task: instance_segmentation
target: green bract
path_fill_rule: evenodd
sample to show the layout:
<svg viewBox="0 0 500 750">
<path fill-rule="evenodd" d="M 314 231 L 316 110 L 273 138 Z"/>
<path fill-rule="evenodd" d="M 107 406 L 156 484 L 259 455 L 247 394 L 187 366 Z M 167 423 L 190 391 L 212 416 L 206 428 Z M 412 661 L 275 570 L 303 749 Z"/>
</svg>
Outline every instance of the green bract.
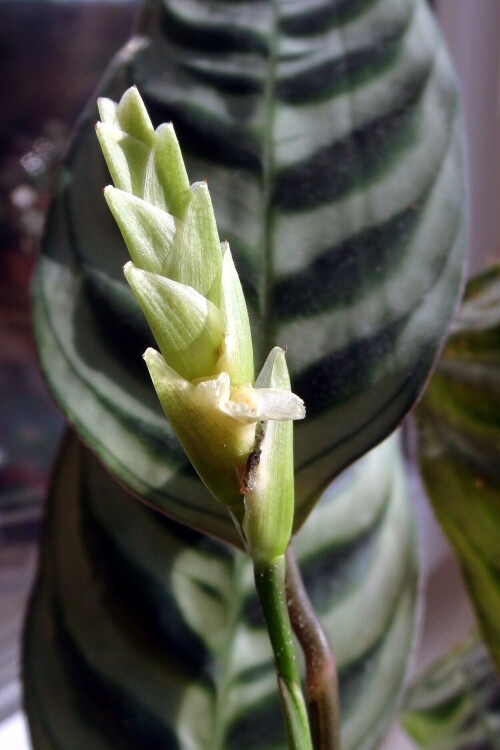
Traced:
<svg viewBox="0 0 500 750">
<path fill-rule="evenodd" d="M 144 356 L 160 402 L 198 474 L 217 499 L 229 506 L 242 528 L 247 545 L 255 558 L 270 559 L 283 553 L 290 538 L 293 521 L 293 438 L 290 420 L 304 418 L 303 400 L 292 394 L 283 349 L 274 348 L 254 386 L 253 352 L 249 320 L 243 293 L 227 242 L 220 243 L 207 182 L 198 182 L 190 186 L 173 126 L 165 124 L 154 130 L 138 91 L 131 87 L 117 104 L 108 99 L 99 99 L 100 122 L 97 126 L 97 135 L 116 187 L 107 187 L 104 195 L 126 242 L 132 260 L 125 265 L 124 272 L 150 326 L 160 351 L 148 348 Z"/>
</svg>

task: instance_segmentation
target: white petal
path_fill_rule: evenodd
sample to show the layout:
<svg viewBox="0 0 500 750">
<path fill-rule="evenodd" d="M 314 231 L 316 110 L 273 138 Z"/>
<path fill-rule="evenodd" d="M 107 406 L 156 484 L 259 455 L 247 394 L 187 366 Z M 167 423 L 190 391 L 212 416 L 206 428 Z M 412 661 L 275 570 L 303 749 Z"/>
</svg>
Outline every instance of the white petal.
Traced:
<svg viewBox="0 0 500 750">
<path fill-rule="evenodd" d="M 216 377 L 202 380 L 196 384 L 196 390 L 200 397 L 204 399 L 213 406 L 220 408 L 221 404 L 226 403 L 230 396 L 230 384 L 229 375 L 225 372 L 220 374 Z"/>
<path fill-rule="evenodd" d="M 305 409 L 303 401 L 296 395 L 286 390 L 278 389 L 254 388 L 250 385 L 246 385 L 232 390 L 230 399 L 225 402 L 221 401 L 220 406 L 221 410 L 236 420 L 249 423 L 259 421 L 276 420 L 280 421 L 302 419 L 305 415 Z"/>
<path fill-rule="evenodd" d="M 263 421 L 270 420 L 282 421 L 303 419 L 305 416 L 305 406 L 303 400 L 288 390 L 271 388 L 260 388 L 254 389 L 259 401 L 259 419 Z"/>
</svg>

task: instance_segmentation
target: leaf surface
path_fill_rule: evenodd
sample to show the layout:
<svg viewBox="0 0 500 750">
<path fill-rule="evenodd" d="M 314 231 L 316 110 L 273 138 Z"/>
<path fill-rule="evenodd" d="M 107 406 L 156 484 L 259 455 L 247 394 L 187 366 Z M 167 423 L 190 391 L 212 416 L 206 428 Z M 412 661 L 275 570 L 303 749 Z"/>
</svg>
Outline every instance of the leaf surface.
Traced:
<svg viewBox="0 0 500 750">
<path fill-rule="evenodd" d="M 54 478 L 44 538 L 41 570 L 28 622 L 24 666 L 27 707 L 36 750 L 126 749 L 233 750 L 284 750 L 285 742 L 268 637 L 255 593 L 250 560 L 228 546 L 167 519 L 138 502 L 117 485 L 99 463 L 72 435 L 65 443 Z M 398 440 L 391 439 L 353 466 L 338 484 L 328 489 L 309 522 L 295 538 L 296 552 L 311 599 L 333 642 L 340 671 L 343 750 L 370 750 L 376 747 L 395 708 L 411 646 L 417 585 L 414 534 Z"/>
<path fill-rule="evenodd" d="M 296 428 L 296 527 L 302 523 L 324 488 L 339 471 L 385 437 L 400 422 L 421 391 L 447 327 L 460 286 L 464 240 L 462 141 L 455 86 L 446 53 L 424 0 L 319 0 L 311 3 L 276 1 L 207 3 L 201 0 L 156 2 L 141 36 L 134 37 L 112 64 L 98 93 L 117 100 L 131 83 L 137 85 L 156 123 L 173 120 L 192 181 L 208 179 L 221 237 L 230 241 L 251 314 L 257 373 L 273 345 L 287 347 L 293 389 L 306 403 L 309 417 Z M 34 288 L 37 341 L 46 378 L 56 399 L 87 444 L 131 490 L 174 518 L 238 544 L 230 519 L 194 477 L 172 432 L 162 416 L 140 356 L 152 340 L 135 301 L 123 283 L 121 269 L 128 256 L 101 194 L 109 179 L 93 129 L 98 115 L 93 104 L 82 117 L 52 210 Z"/>
<path fill-rule="evenodd" d="M 469 283 L 462 308 L 437 368 L 421 403 L 416 411 L 419 457 L 421 468 L 427 491 L 438 519 L 457 554 L 486 642 L 490 649 L 496 666 L 500 671 L 500 558 L 499 549 L 500 527 L 500 267 L 496 266 L 484 272 Z"/>
<path fill-rule="evenodd" d="M 402 725 L 418 745 L 426 750 L 498 750 L 500 746 L 500 683 L 486 648 L 476 633 L 450 654 L 434 663 L 409 691 L 402 716 Z"/>
</svg>

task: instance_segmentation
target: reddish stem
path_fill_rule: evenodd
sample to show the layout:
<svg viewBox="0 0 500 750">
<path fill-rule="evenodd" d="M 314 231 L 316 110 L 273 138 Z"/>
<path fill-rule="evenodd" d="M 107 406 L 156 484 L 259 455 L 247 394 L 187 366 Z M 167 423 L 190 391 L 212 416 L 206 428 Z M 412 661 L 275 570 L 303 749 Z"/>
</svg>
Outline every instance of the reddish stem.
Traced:
<svg viewBox="0 0 500 750">
<path fill-rule="evenodd" d="M 324 630 L 316 614 L 306 591 L 293 549 L 290 545 L 286 554 L 286 590 L 288 611 L 292 628 L 303 650 L 306 667 L 305 685 L 312 736 L 315 750 L 340 750 L 340 729 L 337 674 L 335 658 Z"/>
</svg>

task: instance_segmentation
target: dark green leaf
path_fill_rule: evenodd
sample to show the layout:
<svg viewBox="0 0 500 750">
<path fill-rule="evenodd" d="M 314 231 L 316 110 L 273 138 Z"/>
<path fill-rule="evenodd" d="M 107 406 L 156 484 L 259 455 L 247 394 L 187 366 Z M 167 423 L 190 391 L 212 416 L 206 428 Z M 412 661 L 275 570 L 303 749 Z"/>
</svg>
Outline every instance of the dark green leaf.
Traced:
<svg viewBox="0 0 500 750">
<path fill-rule="evenodd" d="M 446 53 L 424 0 L 322 0 L 310 4 L 296 1 L 224 2 L 158 0 L 147 35 L 133 39 L 112 65 L 99 92 L 117 100 L 130 84 L 137 83 L 155 122 L 174 121 L 192 181 L 208 178 L 222 240 L 230 240 L 250 308 L 258 372 L 272 345 L 287 346 L 293 388 L 306 402 L 309 417 L 296 428 L 297 526 L 304 520 L 323 488 L 343 468 L 382 439 L 399 423 L 422 389 L 453 310 L 460 283 L 463 251 L 463 175 L 461 134 L 456 91 Z M 52 393 L 84 439 L 124 484 L 172 517 L 238 544 L 231 521 L 194 477 L 159 407 L 140 355 L 151 341 L 140 312 L 123 284 L 121 270 L 127 254 L 101 194 L 109 180 L 93 130 L 98 115 L 92 105 L 81 119 L 51 216 L 35 283 L 35 317 L 40 358 Z"/>
<path fill-rule="evenodd" d="M 419 435 L 418 443 L 420 464 L 428 493 L 437 516 L 459 559 L 469 591 L 476 609 L 483 635 L 500 670 L 500 557 L 499 550 L 500 528 L 500 266 L 486 271 L 468 284 L 462 309 L 428 389 L 416 412 Z"/>
<path fill-rule="evenodd" d="M 118 750 L 144 748 L 148 750 L 242 750 L 284 750 L 285 742 L 269 642 L 255 593 L 250 560 L 227 546 L 167 519 L 139 503 L 116 484 L 99 463 L 73 436 L 65 444 L 54 479 L 43 544 L 41 572 L 29 617 L 24 664 L 27 707 L 36 750 Z M 393 713 L 411 647 L 416 595 L 415 539 L 398 441 L 392 438 L 354 465 L 338 484 L 329 489 L 296 539 L 296 551 L 312 601 L 333 642 L 340 671 L 343 750 L 375 749 Z"/>
<path fill-rule="evenodd" d="M 409 692 L 402 717 L 402 723 L 405 729 L 418 745 L 426 750 L 498 750 L 500 746 L 500 683 L 488 653 L 480 639 L 476 636 L 470 638 L 449 655 L 435 663 L 417 682 Z"/>
</svg>

